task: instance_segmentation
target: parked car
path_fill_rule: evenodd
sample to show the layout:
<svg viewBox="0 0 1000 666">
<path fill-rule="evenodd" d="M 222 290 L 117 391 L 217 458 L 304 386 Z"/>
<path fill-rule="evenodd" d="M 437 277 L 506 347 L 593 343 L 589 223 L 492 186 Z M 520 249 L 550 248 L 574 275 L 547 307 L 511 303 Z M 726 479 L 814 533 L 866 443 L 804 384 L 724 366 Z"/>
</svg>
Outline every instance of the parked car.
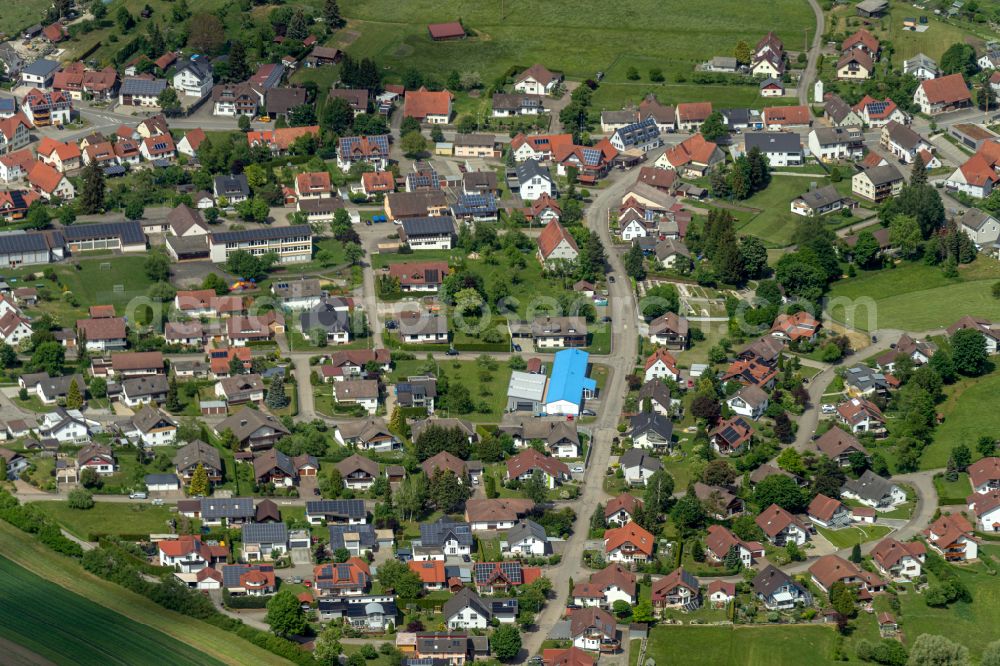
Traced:
<svg viewBox="0 0 1000 666">
<path fill-rule="evenodd" d="M 147 499 L 148 496 L 146 492 L 140 492 L 134 492 L 129 494 L 129 499 Z"/>
<path fill-rule="evenodd" d="M 578 465 L 571 468 L 571 471 L 575 473 L 585 473 L 585 469 L 583 465 Z"/>
<path fill-rule="evenodd" d="M 592 410 L 588 409 L 585 409 L 581 410 L 581 415 L 584 416 L 596 416 L 596 412 Z"/>
<path fill-rule="evenodd" d="M 823 404 L 821 408 L 822 413 L 827 414 L 832 414 L 837 410 L 833 404 Z"/>
<path fill-rule="evenodd" d="M 455 356 L 459 355 L 459 353 L 454 347 L 450 347 L 446 352 L 446 355 L 451 356 Z"/>
</svg>

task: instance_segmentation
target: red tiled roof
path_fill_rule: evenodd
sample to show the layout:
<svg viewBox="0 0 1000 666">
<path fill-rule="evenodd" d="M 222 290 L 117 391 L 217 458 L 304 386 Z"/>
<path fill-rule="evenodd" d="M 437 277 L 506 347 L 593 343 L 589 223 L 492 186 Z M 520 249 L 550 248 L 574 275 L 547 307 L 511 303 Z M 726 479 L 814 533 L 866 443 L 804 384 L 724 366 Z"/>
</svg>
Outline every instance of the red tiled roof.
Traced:
<svg viewBox="0 0 1000 666">
<path fill-rule="evenodd" d="M 717 144 L 706 140 L 699 132 L 667 151 L 666 157 L 670 164 L 676 168 L 690 163 L 703 164 L 708 164 L 712 155 L 717 148 Z"/>
<path fill-rule="evenodd" d="M 14 138 L 19 125 L 24 125 L 26 129 L 31 129 L 32 125 L 22 113 L 19 112 L 8 118 L 0 119 L 0 133 L 9 141 Z"/>
<path fill-rule="evenodd" d="M 51 194 L 59 185 L 65 176 L 52 167 L 41 162 L 36 162 L 28 174 L 28 180 L 32 185 L 38 189 Z"/>
<path fill-rule="evenodd" d="M 420 577 L 422 583 L 427 584 L 442 584 L 446 582 L 447 578 L 445 572 L 445 563 L 441 560 L 431 560 L 429 561 L 410 561 L 407 563 L 409 568 Z"/>
<path fill-rule="evenodd" d="M 652 556 L 655 545 L 655 537 L 633 521 L 624 526 L 604 531 L 605 552 L 610 553 L 624 544 L 629 543 L 648 556 Z"/>
<path fill-rule="evenodd" d="M 779 534 L 789 526 L 794 524 L 801 527 L 801 523 L 789 512 L 776 504 L 773 504 L 759 514 L 755 520 L 756 524 L 763 530 L 766 535 L 772 538 Z"/>
<path fill-rule="evenodd" d="M 421 87 L 418 91 L 406 91 L 404 99 L 404 117 L 412 117 L 418 119 L 422 119 L 429 115 L 437 115 L 444 116 L 449 114 L 451 102 L 453 95 L 448 91 L 428 91 L 425 87 Z"/>
<path fill-rule="evenodd" d="M 920 85 L 923 89 L 928 100 L 932 104 L 952 104 L 969 100 L 971 96 L 962 74 L 956 73 L 938 78 L 925 80 Z"/>
<path fill-rule="evenodd" d="M 466 33 L 464 28 L 459 20 L 454 22 L 438 23 L 428 25 L 428 31 L 433 39 L 448 39 L 464 37 Z"/>
<path fill-rule="evenodd" d="M 695 102 L 693 103 L 681 103 L 677 105 L 676 113 L 679 121 L 684 122 L 701 122 L 708 118 L 713 112 L 713 107 L 711 102 Z"/>
<path fill-rule="evenodd" d="M 642 503 L 639 499 L 628 493 L 623 493 L 608 501 L 604 508 L 605 517 L 609 517 L 623 510 L 630 515 L 634 515 L 635 511 Z"/>
<path fill-rule="evenodd" d="M 543 454 L 533 448 L 528 448 L 520 453 L 508 459 L 506 463 L 510 478 L 517 478 L 536 469 L 543 471 L 554 478 L 558 478 L 569 475 L 569 467 L 564 462 Z"/>
<path fill-rule="evenodd" d="M 960 170 L 968 184 L 981 187 L 990 182 L 996 183 L 1000 179 L 992 167 L 982 155 L 975 154 L 960 166 Z"/>
<path fill-rule="evenodd" d="M 329 172 L 307 172 L 301 173 L 296 176 L 296 180 L 297 188 L 300 193 L 317 192 L 329 192 L 331 188 L 331 182 Z"/>
<path fill-rule="evenodd" d="M 784 333 L 789 339 L 793 341 L 803 338 L 812 338 L 821 324 L 812 315 L 804 310 L 791 315 L 784 313 L 778 315 L 770 331 Z"/>
<path fill-rule="evenodd" d="M 840 501 L 822 494 L 817 494 L 810 503 L 806 513 L 811 517 L 815 517 L 824 522 L 829 521 L 843 505 Z"/>
<path fill-rule="evenodd" d="M 38 155 L 48 157 L 54 153 L 63 161 L 80 158 L 81 152 L 78 146 L 74 143 L 66 143 L 55 140 L 45 136 L 39 143 L 37 150 Z"/>
<path fill-rule="evenodd" d="M 677 362 L 675 357 L 668 351 L 665 349 L 659 348 L 646 359 L 644 370 L 647 370 L 659 361 L 663 361 L 666 366 L 670 369 L 673 374 L 677 375 Z"/>
<path fill-rule="evenodd" d="M 925 546 L 919 542 L 911 542 L 903 543 L 894 538 L 888 537 L 879 542 L 871 552 L 872 559 L 883 569 L 888 569 L 896 565 L 899 561 L 908 556 L 919 560 L 926 552 Z"/>
<path fill-rule="evenodd" d="M 184 137 L 187 141 L 192 150 L 197 150 L 206 137 L 205 132 L 200 128 L 195 128 L 187 132 Z"/>
<path fill-rule="evenodd" d="M 968 468 L 968 473 L 973 487 L 977 487 L 994 480 L 1000 480 L 1000 457 L 987 457 L 979 460 L 972 464 Z"/>
<path fill-rule="evenodd" d="M 57 43 L 63 40 L 66 35 L 65 27 L 60 22 L 56 22 L 45 27 L 42 31 L 43 36 L 52 43 Z"/>
<path fill-rule="evenodd" d="M 793 106 L 771 107 L 766 108 L 763 113 L 763 119 L 766 125 L 807 125 L 811 120 L 811 114 L 808 106 Z"/>
<path fill-rule="evenodd" d="M 879 40 L 866 29 L 862 28 L 844 40 L 842 44 L 842 50 L 854 49 L 860 46 L 875 54 L 879 49 L 880 44 Z"/>
<path fill-rule="evenodd" d="M 367 172 L 362 175 L 362 181 L 364 189 L 368 192 L 392 192 L 395 188 L 395 182 L 392 173 L 387 171 L 381 172 Z"/>
<path fill-rule="evenodd" d="M 84 333 L 88 341 L 103 340 L 114 340 L 126 338 L 126 324 L 124 318 L 100 318 L 98 319 L 85 319 L 77 320 L 76 325 L 77 330 Z"/>
<path fill-rule="evenodd" d="M 543 258 L 548 258 L 561 241 L 565 240 L 574 250 L 579 250 L 574 238 L 555 218 L 547 224 L 538 237 L 537 242 L 540 251 Z"/>
<path fill-rule="evenodd" d="M 859 578 L 861 572 L 854 564 L 836 555 L 827 555 L 818 559 L 809 569 L 810 574 L 828 591 L 835 582 L 842 580 Z"/>
</svg>

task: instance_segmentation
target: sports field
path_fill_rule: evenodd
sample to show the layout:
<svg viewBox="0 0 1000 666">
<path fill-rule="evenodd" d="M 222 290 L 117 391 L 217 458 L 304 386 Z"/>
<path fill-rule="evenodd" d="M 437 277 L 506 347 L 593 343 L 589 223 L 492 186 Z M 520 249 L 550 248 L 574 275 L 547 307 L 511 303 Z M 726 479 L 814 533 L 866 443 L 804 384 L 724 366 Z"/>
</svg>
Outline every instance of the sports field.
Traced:
<svg viewBox="0 0 1000 666">
<path fill-rule="evenodd" d="M 16 643 L 57 664 L 105 665 L 114 664 L 164 663 L 169 654 L 169 663 L 180 665 L 219 664 L 223 663 L 150 627 L 138 623 L 41 578 L 4 557 L 0 557 L 0 586 L 3 602 L 0 606 L 0 636 Z"/>
</svg>

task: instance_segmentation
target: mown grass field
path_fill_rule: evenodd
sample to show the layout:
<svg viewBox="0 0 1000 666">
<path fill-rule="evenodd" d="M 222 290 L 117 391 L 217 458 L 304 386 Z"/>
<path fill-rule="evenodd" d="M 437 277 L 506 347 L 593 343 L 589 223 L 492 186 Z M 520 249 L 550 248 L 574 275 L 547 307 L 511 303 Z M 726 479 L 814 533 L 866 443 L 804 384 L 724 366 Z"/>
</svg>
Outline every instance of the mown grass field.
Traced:
<svg viewBox="0 0 1000 666">
<path fill-rule="evenodd" d="M 34 502 L 36 507 L 54 519 L 68 531 L 80 538 L 91 541 L 91 534 L 137 534 L 162 533 L 170 531 L 167 522 L 172 516 L 169 506 L 157 506 L 147 503 L 98 502 L 89 510 L 79 510 L 70 508 L 66 502 L 55 501 Z"/>
<path fill-rule="evenodd" d="M 1000 262 L 981 256 L 971 265 L 960 267 L 958 278 L 945 278 L 940 268 L 914 263 L 904 263 L 895 268 L 866 273 L 835 283 L 828 294 L 828 310 L 825 314 L 836 321 L 861 330 L 892 328 L 916 332 L 947 328 L 964 314 L 991 319 L 1000 318 L 1000 300 L 994 299 L 990 292 L 993 283 L 1000 278 Z M 852 322 L 849 309 L 845 304 L 856 306 Z M 847 299 L 838 304 L 838 299 Z"/>
<path fill-rule="evenodd" d="M 647 647 L 647 657 L 651 657 L 658 664 L 675 664 L 676 646 L 684 646 L 683 662 L 689 666 L 729 664 L 739 664 L 743 666 L 797 666 L 804 663 L 815 665 L 833 664 L 832 651 L 837 636 L 832 626 L 804 625 L 799 626 L 730 627 L 726 626 L 664 626 L 651 629 Z"/>
<path fill-rule="evenodd" d="M 15 36 L 26 28 L 42 20 L 46 11 L 51 4 L 48 0 L 18 0 L 14 2 L 6 3 L 0 15 L 0 32 L 10 36 Z"/>
<path fill-rule="evenodd" d="M 9 637 L 2 632 L 11 626 L 6 617 L 12 607 L 27 618 L 36 608 L 41 620 L 29 629 L 28 638 L 43 637 L 40 642 L 51 649 L 63 649 L 61 645 L 54 645 L 56 632 L 84 630 L 84 635 L 93 643 L 102 642 L 102 632 L 94 623 L 94 613 L 107 613 L 116 620 L 107 625 L 107 635 L 118 636 L 113 649 L 121 653 L 134 642 L 145 649 L 151 644 L 143 632 L 163 636 L 155 653 L 130 659 L 109 659 L 106 654 L 85 663 L 75 651 L 64 656 L 41 653 L 47 658 L 61 664 L 103 664 L 165 663 L 164 655 L 185 655 L 186 659 L 168 662 L 183 664 L 287 664 L 284 660 L 228 632 L 192 618 L 162 608 L 146 598 L 90 574 L 74 561 L 54 553 L 5 522 L 0 522 L 0 557 L 40 577 L 39 584 L 29 586 L 23 603 L 7 604 L 14 591 L 8 584 L 12 577 L 0 571 L 0 593 L 4 602 L 0 605 L 0 636 Z M 78 623 L 74 628 L 72 620 L 62 623 L 56 617 L 74 599 L 91 603 L 86 611 L 77 611 Z M 113 633 L 114 625 L 129 622 L 137 631 Z M 67 602 L 63 604 L 55 594 L 67 594 Z"/>
<path fill-rule="evenodd" d="M 403 4 L 389 0 L 345 0 L 340 8 L 349 21 L 347 28 L 334 36 L 332 43 L 348 44 L 348 52 L 357 57 L 369 56 L 396 73 L 411 68 L 443 78 L 452 66 L 460 72 L 478 72 L 487 83 L 513 65 L 526 67 L 538 61 L 553 70 L 562 70 L 569 78 L 584 79 L 604 70 L 609 83 L 623 82 L 627 68 L 634 65 L 646 80 L 650 66 L 660 67 L 668 77 L 677 72 L 691 73 L 695 65 L 715 55 L 731 55 L 735 44 L 742 39 L 754 44 L 768 31 L 779 25 L 788 50 L 802 48 L 805 28 L 812 30 L 814 23 L 808 4 L 795 0 L 778 0 L 765 4 L 733 3 L 726 0 L 709 0 L 695 4 L 670 1 L 637 0 L 626 5 L 593 1 L 540 3 L 517 0 L 474 4 L 450 0 L 412 0 Z M 460 20 L 476 36 L 459 41 L 433 42 L 426 31 L 428 23 Z"/>
<path fill-rule="evenodd" d="M 935 429 L 933 442 L 924 450 L 920 465 L 921 469 L 936 469 L 945 467 L 952 448 L 960 444 L 969 445 L 975 459 L 981 457 L 976 450 L 975 443 L 981 435 L 993 435 L 1000 427 L 1000 410 L 996 409 L 998 392 L 1000 388 L 1000 372 L 994 372 L 982 377 L 964 380 L 945 388 L 947 399 L 936 408 L 944 417 L 944 421 Z M 966 494 L 971 491 L 966 483 L 965 490 Z"/>
<path fill-rule="evenodd" d="M 4 557 L 0 557 L 0 574 L 4 603 L 0 605 L 0 636 L 19 644 L 56 663 L 103 666 L 109 664 L 161 663 L 168 654 L 170 664 L 185 665 L 223 664 L 217 660 L 148 626 L 141 624 L 44 579 Z"/>
<path fill-rule="evenodd" d="M 791 201 L 808 191 L 813 182 L 820 187 L 830 184 L 829 179 L 818 176 L 807 178 L 796 176 L 773 176 L 768 187 L 746 200 L 737 203 L 743 206 L 760 209 L 760 213 L 753 214 L 746 223 L 738 227 L 738 233 L 757 237 L 769 247 L 783 247 L 791 244 L 794 233 L 804 218 L 791 212 L 790 207 Z M 836 213 L 821 218 L 832 227 L 841 226 L 850 220 Z M 839 191 L 850 191 L 850 181 L 846 180 L 836 184 Z"/>
<path fill-rule="evenodd" d="M 485 370 L 473 361 L 464 361 L 438 360 L 439 371 L 448 377 L 451 386 L 460 382 L 468 391 L 472 402 L 476 405 L 483 401 L 491 408 L 485 413 L 481 413 L 477 410 L 469 414 L 443 413 L 439 415 L 463 418 L 474 422 L 497 423 L 505 410 L 507 402 L 506 391 L 510 380 L 511 370 L 507 364 L 499 361 L 496 370 Z M 390 381 L 397 382 L 411 376 L 420 374 L 418 369 L 427 363 L 422 352 L 415 352 L 417 359 L 396 362 Z"/>
<path fill-rule="evenodd" d="M 888 534 L 892 529 L 882 525 L 873 525 L 862 527 L 851 527 L 837 530 L 833 530 L 817 527 L 817 531 L 832 544 L 838 549 L 846 548 L 858 544 L 876 540 Z"/>
</svg>

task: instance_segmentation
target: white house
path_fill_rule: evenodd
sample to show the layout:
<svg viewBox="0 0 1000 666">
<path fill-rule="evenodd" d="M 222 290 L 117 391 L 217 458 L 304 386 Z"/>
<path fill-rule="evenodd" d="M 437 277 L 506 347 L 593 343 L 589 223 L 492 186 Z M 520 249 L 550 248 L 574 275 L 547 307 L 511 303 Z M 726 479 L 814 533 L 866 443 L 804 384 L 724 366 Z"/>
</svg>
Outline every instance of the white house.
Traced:
<svg viewBox="0 0 1000 666">
<path fill-rule="evenodd" d="M 445 602 L 442 608 L 443 617 L 445 624 L 449 630 L 468 630 L 473 629 L 484 630 L 490 626 L 492 615 L 490 607 L 490 601 L 482 599 L 472 588 L 465 587 Z"/>
<path fill-rule="evenodd" d="M 562 81 L 562 75 L 550 71 L 540 64 L 535 64 L 524 71 L 515 79 L 514 88 L 517 92 L 534 95 L 551 95 Z"/>
<path fill-rule="evenodd" d="M 906 493 L 899 486 L 867 469 L 858 479 L 848 479 L 841 490 L 842 497 L 856 500 L 879 511 L 887 511 L 906 502 Z"/>
<path fill-rule="evenodd" d="M 525 519 L 506 533 L 504 540 L 505 548 L 503 548 L 505 555 L 532 557 L 540 557 L 548 555 L 550 551 L 550 544 L 544 528 L 533 521 Z"/>
<path fill-rule="evenodd" d="M 944 184 L 948 189 L 960 191 L 973 198 L 982 199 L 989 197 L 993 190 L 1000 181 L 1000 177 L 985 158 L 980 153 L 971 157 L 950 175 Z"/>
<path fill-rule="evenodd" d="M 739 415 L 747 417 L 756 420 L 765 412 L 769 404 L 768 394 L 760 388 L 751 384 L 743 387 L 735 394 L 726 401 L 731 410 Z"/>
<path fill-rule="evenodd" d="M 871 552 L 871 557 L 877 569 L 883 576 L 890 577 L 895 580 L 912 580 L 921 576 L 926 549 L 923 543 L 918 541 L 902 542 L 890 537 L 879 542 Z"/>
<path fill-rule="evenodd" d="M 172 83 L 173 87 L 186 96 L 201 98 L 208 96 L 211 92 L 214 82 L 212 67 L 207 58 L 197 58 L 184 60 L 176 66 Z"/>
<path fill-rule="evenodd" d="M 792 132 L 755 132 L 746 134 L 744 138 L 743 152 L 748 153 L 755 148 L 759 149 L 766 159 L 771 167 L 800 166 L 804 161 L 804 153 L 799 134 Z"/>
<path fill-rule="evenodd" d="M 646 359 L 644 379 L 648 382 L 653 379 L 659 379 L 668 378 L 675 381 L 679 378 L 680 373 L 677 367 L 677 361 L 669 351 L 661 348 L 657 350 Z"/>
<path fill-rule="evenodd" d="M 38 428 L 40 434 L 45 437 L 51 437 L 62 443 L 77 443 L 87 441 L 92 428 L 96 430 L 100 427 L 97 422 L 86 419 L 78 409 L 67 409 L 60 407 L 56 407 L 56 411 L 44 414 Z M 85 390 L 85 386 L 80 386 L 81 397 Z"/>
<path fill-rule="evenodd" d="M 515 169 L 519 186 L 519 196 L 526 201 L 533 201 L 544 195 L 551 197 L 556 197 L 556 188 L 551 175 L 547 167 L 543 167 L 535 160 L 526 160 L 516 164 Z"/>
</svg>

